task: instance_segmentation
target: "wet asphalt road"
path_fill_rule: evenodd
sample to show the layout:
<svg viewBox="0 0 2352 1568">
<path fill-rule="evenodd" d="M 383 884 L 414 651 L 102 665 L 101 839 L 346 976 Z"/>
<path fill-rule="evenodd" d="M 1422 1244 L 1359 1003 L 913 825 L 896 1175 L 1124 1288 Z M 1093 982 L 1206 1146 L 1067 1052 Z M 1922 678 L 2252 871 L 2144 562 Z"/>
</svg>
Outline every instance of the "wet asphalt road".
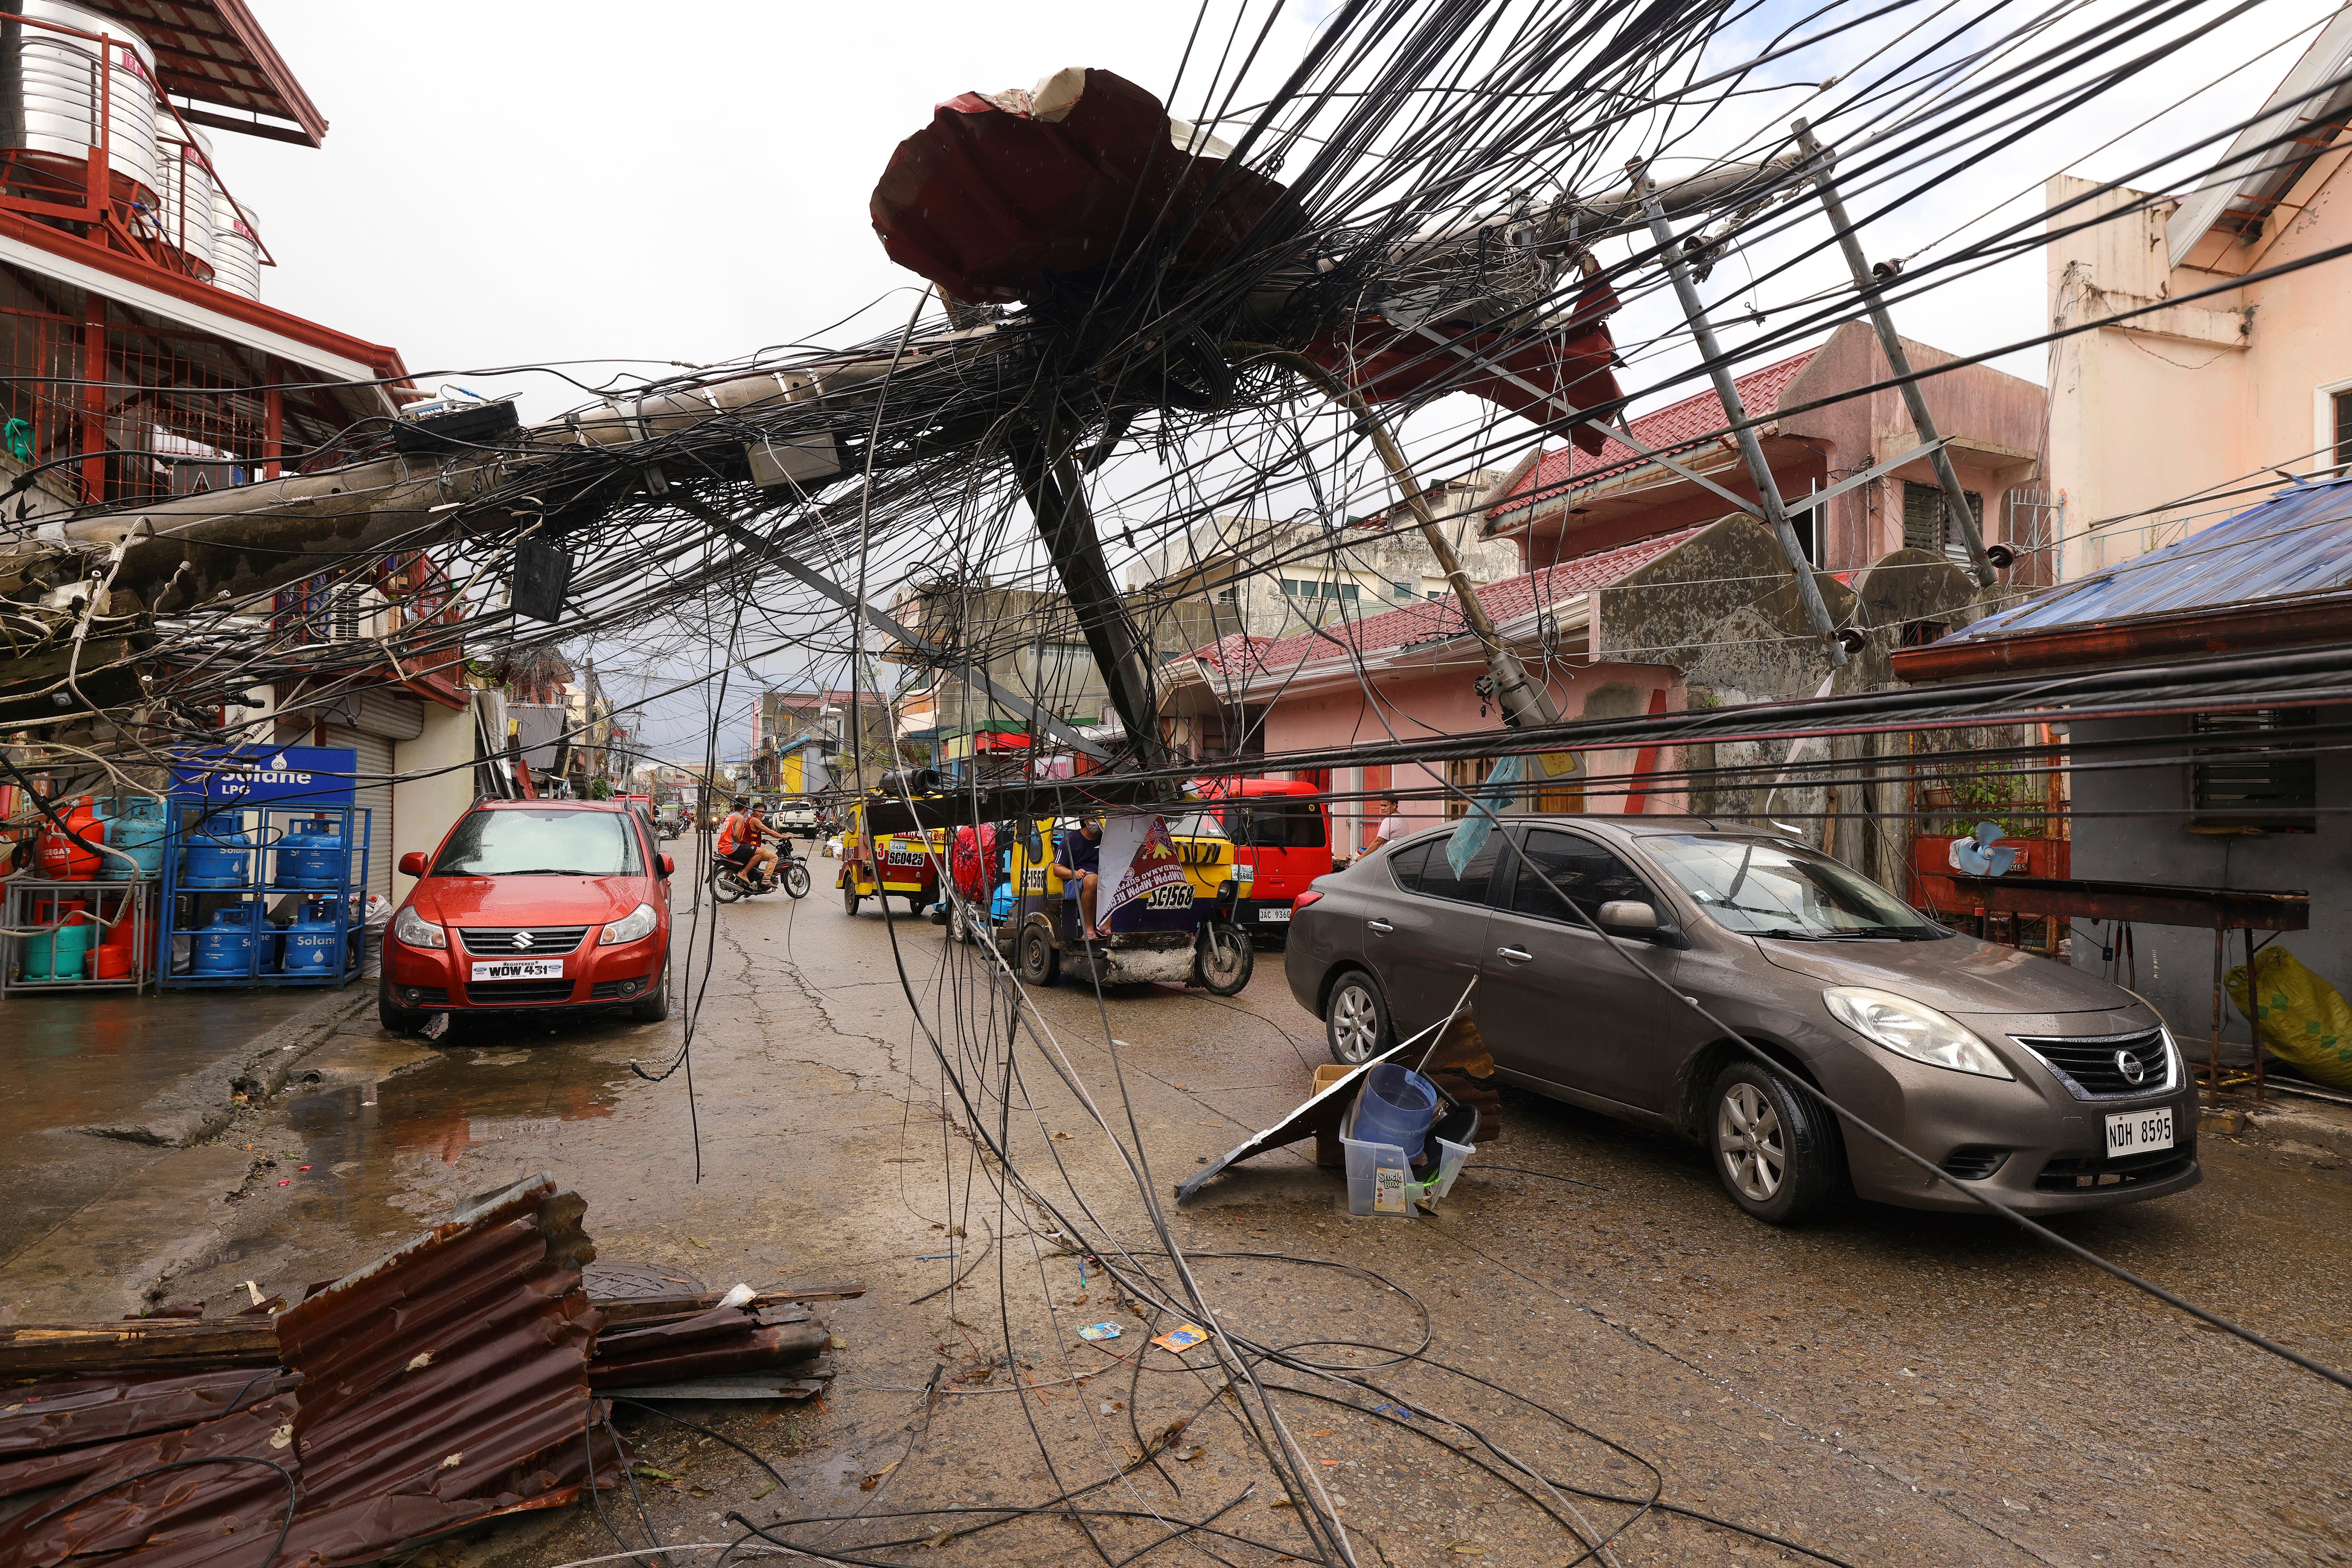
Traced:
<svg viewBox="0 0 2352 1568">
<path fill-rule="evenodd" d="M 463 1026 L 437 1045 L 384 1037 L 365 1014 L 306 1062 L 319 1081 L 242 1119 L 231 1140 L 272 1161 L 223 1205 L 213 1260 L 170 1281 L 165 1294 L 229 1310 L 250 1279 L 265 1292 L 326 1278 L 384 1251 L 461 1197 L 542 1169 L 582 1192 L 604 1258 L 650 1261 L 712 1283 L 862 1279 L 866 1297 L 829 1306 L 841 1372 L 824 1405 L 688 1411 L 772 1460 L 786 1487 L 709 1438 L 625 1414 L 643 1457 L 675 1479 L 646 1480 L 644 1500 L 514 1522 L 437 1552 L 443 1561 L 556 1563 L 646 1542 L 730 1540 L 723 1516 L 859 1519 L 784 1533 L 845 1552 L 1004 1516 L 931 1510 L 1038 1504 L 1087 1484 L 1088 1523 L 1030 1514 L 931 1549 L 962 1562 L 1112 1562 L 1158 1538 L 1157 1514 L 1230 1531 L 1159 1549 L 1250 1564 L 1313 1553 L 1205 1349 L 1180 1357 L 1142 1342 L 1156 1332 L 1049 1233 L 1069 1227 L 1166 1277 L 1129 1158 L 1158 1193 L 1305 1097 L 1322 1036 L 1290 1000 L 1274 952 L 1234 1002 L 1147 987 L 1097 998 L 1069 984 L 1036 996 L 1042 1026 L 1005 1055 L 1006 1015 L 978 956 L 928 925 L 843 914 L 820 859 L 814 896 L 740 905 L 696 935 L 700 1016 L 690 1068 L 654 1082 L 679 1045 L 680 1023 Z M 1785 1233 L 1748 1221 L 1723 1198 L 1697 1152 L 1571 1109 L 1512 1096 L 1503 1141 L 1481 1148 L 1436 1219 L 1351 1219 L 1306 1144 L 1219 1179 L 1199 1204 L 1161 1213 L 1226 1328 L 1310 1360 L 1357 1366 L 1413 1420 L 1369 1416 L 1375 1397 L 1302 1371 L 1261 1367 L 1273 1401 L 1365 1564 L 1568 1563 L 1582 1550 L 1559 1522 L 1465 1455 L 1465 1424 L 1552 1482 L 1613 1498 L 1644 1493 L 1858 1563 L 2312 1563 L 2352 1561 L 2351 1398 L 1997 1225 L 1855 1205 L 1818 1227 Z M 2179 1198 L 2062 1222 L 2074 1239 L 2325 1362 L 2352 1364 L 2352 1175 L 2207 1137 L 2205 1185 Z M 1765 1542 L 1586 1495 L 1575 1504 L 1627 1564 L 1802 1560 Z M 975 1113 L 999 1125 L 1034 1200 L 1026 1203 L 967 1135 Z M 1177 1454 L 1123 1476 L 1150 1436 L 1183 1417 Z M 1126 1152 L 1088 1119 L 1055 1062 L 1105 1110 Z M 1120 1339 L 1090 1344 L 1077 1327 L 1119 1323 Z M 968 1101 L 942 1084 L 941 1055 L 956 1064 Z"/>
</svg>

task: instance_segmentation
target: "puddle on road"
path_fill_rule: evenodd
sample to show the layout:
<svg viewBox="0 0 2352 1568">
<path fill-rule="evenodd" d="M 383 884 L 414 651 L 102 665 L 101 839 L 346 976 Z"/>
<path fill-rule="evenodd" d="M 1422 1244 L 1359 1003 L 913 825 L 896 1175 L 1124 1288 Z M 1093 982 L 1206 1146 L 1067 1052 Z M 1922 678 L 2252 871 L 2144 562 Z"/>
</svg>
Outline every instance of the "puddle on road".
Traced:
<svg viewBox="0 0 2352 1568">
<path fill-rule="evenodd" d="M 279 1167 L 272 1176 L 291 1179 L 292 1220 L 331 1225 L 356 1237 L 410 1231 L 446 1205 L 444 1194 L 409 1201 L 411 1192 L 434 1185 L 435 1167 L 454 1167 L 470 1148 L 543 1141 L 567 1124 L 610 1117 L 629 1075 L 625 1060 L 607 1059 L 606 1052 L 623 1032 L 583 1022 L 548 1035 L 535 1029 L 522 1037 L 534 1042 L 518 1048 L 517 1031 L 457 1030 L 442 1041 L 437 1059 L 380 1081 L 341 1086 L 292 1100 L 284 1108 L 308 1172 Z"/>
</svg>

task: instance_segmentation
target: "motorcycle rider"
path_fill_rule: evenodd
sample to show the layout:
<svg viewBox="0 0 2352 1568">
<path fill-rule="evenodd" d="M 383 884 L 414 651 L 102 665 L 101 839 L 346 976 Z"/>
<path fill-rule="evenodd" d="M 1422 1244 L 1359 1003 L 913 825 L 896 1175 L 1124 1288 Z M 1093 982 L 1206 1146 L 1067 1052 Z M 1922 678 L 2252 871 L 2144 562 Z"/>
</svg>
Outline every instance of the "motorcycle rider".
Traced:
<svg viewBox="0 0 2352 1568">
<path fill-rule="evenodd" d="M 736 797 L 731 813 L 720 826 L 714 850 L 719 859 L 730 866 L 758 890 L 765 890 L 777 858 L 773 850 L 764 846 L 765 824 L 761 811 L 749 797 Z"/>
</svg>

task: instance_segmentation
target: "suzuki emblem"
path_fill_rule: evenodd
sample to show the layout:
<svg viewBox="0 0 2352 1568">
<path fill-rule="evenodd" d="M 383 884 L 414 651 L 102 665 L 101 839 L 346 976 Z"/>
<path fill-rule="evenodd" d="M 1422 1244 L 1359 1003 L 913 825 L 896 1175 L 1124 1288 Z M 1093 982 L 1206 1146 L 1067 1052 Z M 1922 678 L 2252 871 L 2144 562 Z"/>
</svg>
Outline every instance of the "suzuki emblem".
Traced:
<svg viewBox="0 0 2352 1568">
<path fill-rule="evenodd" d="M 534 939 L 529 931 L 521 931 L 515 933 L 511 942 L 512 948 L 520 949 L 529 949 L 534 945 Z M 2128 1075 L 2134 1075 L 2131 1080 L 2137 1082 L 2138 1070 L 2135 1058 L 2133 1068 L 2126 1069 Z"/>
</svg>

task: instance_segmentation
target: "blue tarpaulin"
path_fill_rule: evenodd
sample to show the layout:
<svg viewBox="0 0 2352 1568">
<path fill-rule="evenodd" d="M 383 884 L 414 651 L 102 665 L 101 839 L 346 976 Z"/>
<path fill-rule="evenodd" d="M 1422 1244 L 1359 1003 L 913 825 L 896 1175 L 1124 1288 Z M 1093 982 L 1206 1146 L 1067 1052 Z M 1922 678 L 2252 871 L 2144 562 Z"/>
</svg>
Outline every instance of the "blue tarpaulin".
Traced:
<svg viewBox="0 0 2352 1568">
<path fill-rule="evenodd" d="M 1981 619 L 1941 639 L 1937 647 L 2114 619 L 2217 608 L 2254 601 L 2324 593 L 2352 586 L 2352 474 L 2324 480 L 2292 484 L 2258 505 L 2174 544 L 2131 559 L 2076 583 L 2063 584 L 2012 609 Z"/>
</svg>

